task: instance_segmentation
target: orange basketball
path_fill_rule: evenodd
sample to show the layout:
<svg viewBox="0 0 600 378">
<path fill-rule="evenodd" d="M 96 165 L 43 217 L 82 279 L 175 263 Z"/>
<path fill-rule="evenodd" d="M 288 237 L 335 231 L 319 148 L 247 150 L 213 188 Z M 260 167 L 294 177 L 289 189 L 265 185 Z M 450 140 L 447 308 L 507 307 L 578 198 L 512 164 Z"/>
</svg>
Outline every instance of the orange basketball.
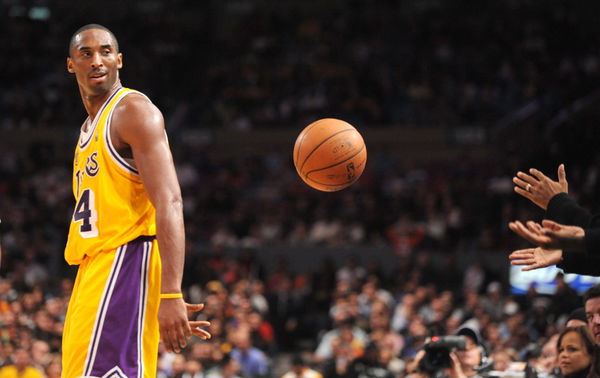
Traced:
<svg viewBox="0 0 600 378">
<path fill-rule="evenodd" d="M 298 136 L 295 143 L 293 155 L 294 164 L 299 175 L 309 186 L 322 191 L 338 191 L 351 185 L 360 177 L 365 167 L 367 156 L 366 146 L 361 135 L 353 126 L 346 122 L 338 119 L 326 118 L 314 122 L 306 127 Z"/>
</svg>

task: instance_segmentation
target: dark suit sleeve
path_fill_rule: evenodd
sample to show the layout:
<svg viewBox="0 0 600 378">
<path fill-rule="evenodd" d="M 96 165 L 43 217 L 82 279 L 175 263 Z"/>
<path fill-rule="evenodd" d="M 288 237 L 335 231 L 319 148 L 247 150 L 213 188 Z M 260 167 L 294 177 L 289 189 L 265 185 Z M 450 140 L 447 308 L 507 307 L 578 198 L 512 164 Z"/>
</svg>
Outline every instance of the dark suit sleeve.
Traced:
<svg viewBox="0 0 600 378">
<path fill-rule="evenodd" d="M 562 269 L 565 273 L 569 273 L 594 276 L 600 276 L 600 256 L 594 257 L 589 257 L 586 253 L 564 252 L 563 261 L 556 265 L 558 268 Z"/>
<path fill-rule="evenodd" d="M 600 215 L 593 215 L 587 210 L 578 205 L 574 200 L 565 193 L 560 193 L 552 198 L 549 202 L 545 217 L 556 222 L 567 225 L 574 225 L 585 228 L 585 239 L 586 249 L 585 253 L 565 251 L 563 255 L 563 261 L 556 266 L 560 268 L 566 273 L 573 273 L 587 275 L 600 275 L 600 229 L 591 227 L 600 227 Z"/>
<path fill-rule="evenodd" d="M 592 220 L 599 222 L 597 216 L 592 217 L 589 211 L 580 206 L 566 193 L 559 193 L 552 198 L 549 202 L 545 216 L 545 218 L 566 225 L 573 225 L 585 228 L 591 226 Z"/>
<path fill-rule="evenodd" d="M 585 251 L 583 252 L 563 251 L 563 260 L 556 266 L 561 269 L 566 273 L 573 273 L 587 275 L 600 276 L 600 228 L 589 228 L 585 230 L 584 243 L 585 241 Z"/>
</svg>

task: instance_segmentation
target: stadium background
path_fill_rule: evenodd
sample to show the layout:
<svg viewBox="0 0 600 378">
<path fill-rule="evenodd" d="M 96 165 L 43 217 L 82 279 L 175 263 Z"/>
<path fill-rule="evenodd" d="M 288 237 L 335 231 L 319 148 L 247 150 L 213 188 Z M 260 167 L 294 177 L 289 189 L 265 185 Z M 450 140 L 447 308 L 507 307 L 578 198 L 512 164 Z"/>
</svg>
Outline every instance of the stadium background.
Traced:
<svg viewBox="0 0 600 378">
<path fill-rule="evenodd" d="M 511 219 L 540 219 L 543 212 L 513 193 L 511 179 L 516 171 L 536 167 L 553 176 L 559 163 L 565 163 L 571 191 L 584 206 L 598 210 L 598 172 L 599 30 L 594 18 L 600 5 L 593 1 L 241 1 L 124 1 L 81 2 L 2 0 L 0 6 L 0 210 L 3 256 L 1 277 L 3 343 L 0 362 L 10 363 L 11 345 L 31 345 L 33 339 L 45 339 L 56 356 L 62 313 L 74 271 L 63 264 L 62 251 L 73 204 L 70 189 L 70 162 L 78 128 L 85 116 L 75 82 L 64 70 L 68 41 L 73 31 L 90 21 L 102 24 L 114 31 L 124 55 L 123 84 L 144 91 L 163 111 L 184 195 L 188 245 L 185 282 L 190 299 L 205 300 L 218 280 L 227 289 L 232 313 L 222 320 L 231 326 L 236 298 L 255 291 L 272 305 L 261 314 L 275 329 L 275 340 L 266 349 L 274 370 L 284 370 L 287 355 L 301 350 L 310 359 L 322 334 L 335 326 L 329 316 L 338 298 L 336 289 L 355 258 L 392 295 L 391 314 L 407 292 L 427 291 L 418 308 L 425 308 L 446 288 L 455 293 L 445 317 L 466 305 L 468 288 L 485 301 L 489 282 L 500 282 L 503 300 L 519 302 L 525 318 L 534 324 L 531 302 L 510 293 L 507 253 L 523 245 L 505 226 Z M 294 172 L 290 153 L 296 136 L 305 125 L 323 116 L 345 119 L 362 131 L 370 154 L 366 171 L 356 186 L 337 193 L 319 193 L 305 186 Z M 542 337 L 569 308 L 558 308 L 556 296 L 529 293 L 546 301 L 545 323 L 513 346 L 518 350 Z M 410 330 L 398 329 L 407 346 L 399 355 L 407 359 L 419 343 Z M 351 275 L 350 292 L 361 294 L 366 278 Z M 424 321 L 426 328 L 446 331 L 448 326 Z M 512 317 L 505 314 L 494 320 L 498 325 Z M 244 288 L 247 277 L 259 288 Z"/>
</svg>

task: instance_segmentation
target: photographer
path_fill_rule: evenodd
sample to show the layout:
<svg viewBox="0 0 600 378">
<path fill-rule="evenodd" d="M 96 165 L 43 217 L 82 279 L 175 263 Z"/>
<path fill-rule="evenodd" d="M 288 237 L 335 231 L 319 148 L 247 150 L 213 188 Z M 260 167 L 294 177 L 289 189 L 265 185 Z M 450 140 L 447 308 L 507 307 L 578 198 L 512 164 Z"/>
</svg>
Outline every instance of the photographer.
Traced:
<svg viewBox="0 0 600 378">
<path fill-rule="evenodd" d="M 491 363 L 476 331 L 468 327 L 464 327 L 458 330 L 457 336 L 433 337 L 417 355 L 411 366 L 412 372 L 417 374 L 410 376 L 419 377 L 447 377 L 454 378 L 483 377 L 482 373 L 491 368 Z"/>
</svg>

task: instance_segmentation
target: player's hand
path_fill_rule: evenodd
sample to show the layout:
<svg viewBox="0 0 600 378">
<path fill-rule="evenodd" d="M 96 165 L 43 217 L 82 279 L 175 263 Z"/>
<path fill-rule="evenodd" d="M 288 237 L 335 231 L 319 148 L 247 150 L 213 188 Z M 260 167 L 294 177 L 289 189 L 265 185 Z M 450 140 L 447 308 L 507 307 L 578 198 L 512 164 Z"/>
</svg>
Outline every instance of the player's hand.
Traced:
<svg viewBox="0 0 600 378">
<path fill-rule="evenodd" d="M 529 271 L 555 265 L 562 260 L 563 251 L 559 249 L 547 250 L 540 247 L 532 248 L 514 251 L 508 256 L 511 261 L 511 265 L 524 266 L 521 270 L 524 271 Z"/>
<path fill-rule="evenodd" d="M 208 327 L 212 324 L 208 321 L 188 321 L 191 328 L 192 334 L 201 338 L 205 340 L 211 338 L 212 336 L 208 331 L 199 327 Z M 188 313 L 196 312 L 200 312 L 204 308 L 204 304 L 190 304 L 186 303 L 186 308 Z"/>
<path fill-rule="evenodd" d="M 203 304 L 197 305 L 186 304 L 182 298 L 171 298 L 169 299 L 161 299 L 158 313 L 159 329 L 161 338 L 167 351 L 178 353 L 187 346 L 187 341 L 193 334 L 205 339 L 210 338 L 210 334 L 206 331 L 198 328 L 204 326 L 209 326 L 211 323 L 204 321 L 189 321 L 187 311 L 200 311 L 204 306 Z"/>
<path fill-rule="evenodd" d="M 560 193 L 568 193 L 568 181 L 567 183 L 564 164 L 560 164 L 558 168 L 558 181 L 554 181 L 535 168 L 530 169 L 529 174 L 519 171 L 513 179 L 513 183 L 515 184 L 514 191 L 520 195 L 528 199 L 541 208 L 546 210 L 549 202 L 551 198 Z"/>
</svg>

